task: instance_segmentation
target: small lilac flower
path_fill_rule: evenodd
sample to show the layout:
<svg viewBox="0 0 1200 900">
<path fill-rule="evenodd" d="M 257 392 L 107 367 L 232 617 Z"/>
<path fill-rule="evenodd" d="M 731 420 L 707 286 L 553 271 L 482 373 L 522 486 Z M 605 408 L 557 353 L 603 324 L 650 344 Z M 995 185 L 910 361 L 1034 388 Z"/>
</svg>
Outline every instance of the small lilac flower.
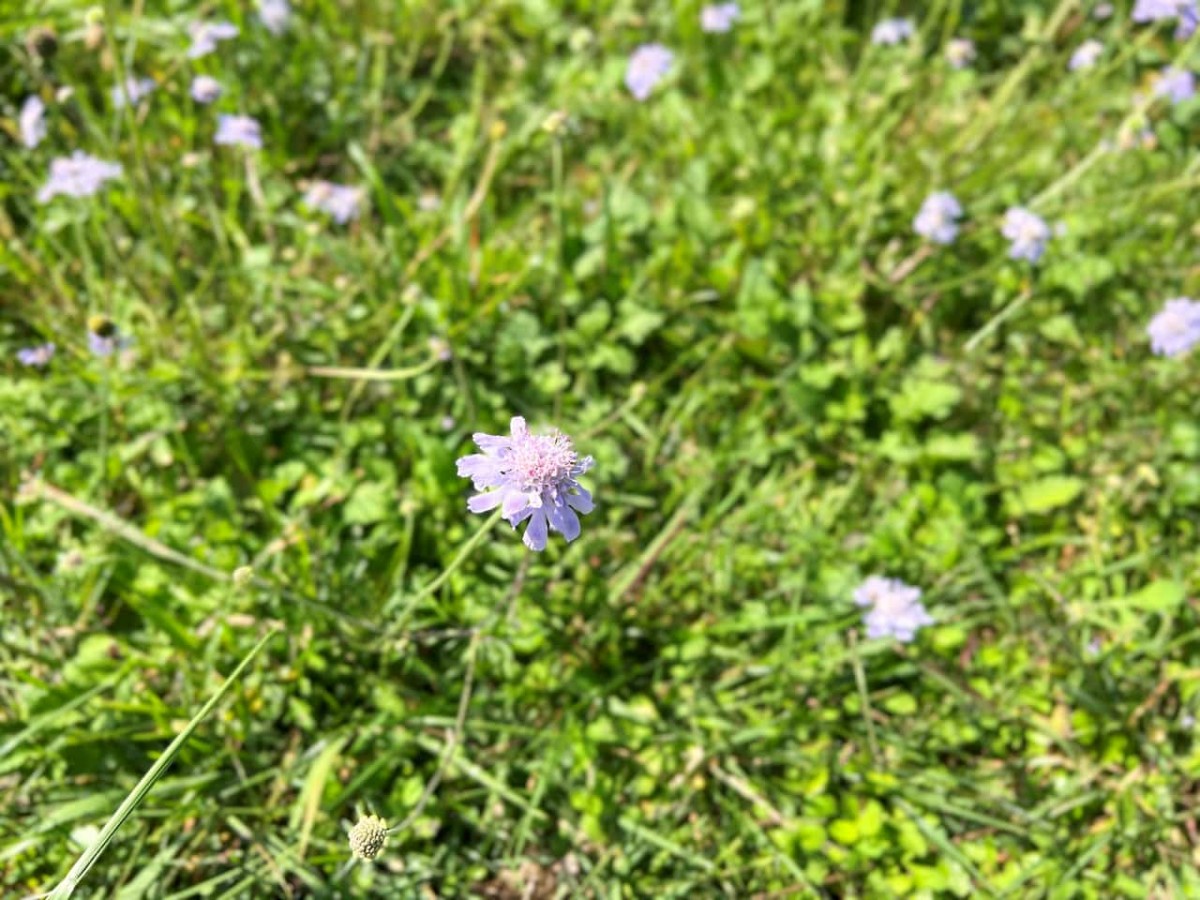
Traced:
<svg viewBox="0 0 1200 900">
<path fill-rule="evenodd" d="M 1185 713 L 1179 718 L 1179 723 L 1181 727 L 1187 730 L 1190 730 L 1194 728 L 1196 724 L 1196 717 L 1191 713 Z"/>
<path fill-rule="evenodd" d="M 740 17 L 741 13 L 739 4 L 734 1 L 707 5 L 701 10 L 700 21 L 702 31 L 709 33 L 724 33 L 729 31 Z"/>
<path fill-rule="evenodd" d="M 913 221 L 914 232 L 938 244 L 951 244 L 955 239 L 959 229 L 958 220 L 963 214 L 963 210 L 957 199 L 950 192 L 934 192 L 926 198 Z"/>
<path fill-rule="evenodd" d="M 90 352 L 101 359 L 111 356 L 114 352 L 124 349 L 130 345 L 131 340 L 115 330 L 105 336 L 89 330 L 87 334 L 87 341 Z"/>
<path fill-rule="evenodd" d="M 91 196 L 98 192 L 106 181 L 119 177 L 122 173 L 122 167 L 118 164 L 104 161 L 76 149 L 71 157 L 60 157 L 53 160 L 50 167 L 49 178 L 37 194 L 38 203 L 45 203 L 59 195 L 64 195 L 82 198 Z"/>
<path fill-rule="evenodd" d="M 441 362 L 447 362 L 453 359 L 453 352 L 449 343 L 443 338 L 436 336 L 432 336 L 428 338 L 427 344 L 430 352 L 434 358 Z"/>
<path fill-rule="evenodd" d="M 29 149 L 33 149 L 45 138 L 47 131 L 45 120 L 45 105 L 38 95 L 30 95 L 23 104 L 19 116 L 19 127 L 23 145 Z"/>
<path fill-rule="evenodd" d="M 221 145 L 232 145 L 258 149 L 262 149 L 261 126 L 254 118 L 242 115 L 219 115 L 218 120 L 218 126 L 214 138 L 214 143 Z"/>
<path fill-rule="evenodd" d="M 1098 656 L 1104 647 L 1099 637 L 1093 637 L 1086 646 L 1086 651 L 1089 656 Z"/>
<path fill-rule="evenodd" d="M 910 642 L 918 629 L 934 622 L 921 602 L 922 591 L 899 580 L 877 576 L 870 576 L 854 592 L 855 603 L 860 607 L 869 608 L 864 617 L 868 637 L 875 638 L 891 636 L 904 643 Z"/>
<path fill-rule="evenodd" d="M 1035 264 L 1040 259 L 1051 236 L 1051 230 L 1045 220 L 1023 207 L 1013 207 L 1006 212 L 1001 229 L 1003 236 L 1012 242 L 1008 256 L 1013 259 L 1023 259 Z"/>
<path fill-rule="evenodd" d="M 1111 17 L 1114 11 L 1113 3 L 1108 2 L 1101 2 L 1095 6 L 1092 13 L 1092 17 L 1096 20 L 1101 21 L 1105 20 Z"/>
<path fill-rule="evenodd" d="M 260 0 L 259 7 L 259 16 L 264 26 L 273 34 L 277 35 L 281 34 L 287 29 L 291 15 L 291 10 L 288 0 Z"/>
<path fill-rule="evenodd" d="M 114 85 L 111 92 L 114 107 L 118 109 L 122 108 L 128 103 L 134 106 L 157 88 L 157 83 L 151 78 L 139 78 L 130 75 L 123 84 Z"/>
<path fill-rule="evenodd" d="M 190 89 L 190 94 L 195 101 L 204 104 L 215 102 L 223 94 L 223 88 L 217 79 L 208 75 L 198 75 L 193 79 Z"/>
<path fill-rule="evenodd" d="M 1168 357 L 1173 357 L 1183 354 L 1200 341 L 1200 303 L 1186 297 L 1178 297 L 1166 301 L 1161 311 L 1152 318 L 1147 327 L 1152 350 L 1155 354 Z"/>
<path fill-rule="evenodd" d="M 972 40 L 961 38 L 954 38 L 949 41 L 945 49 L 945 57 L 952 68 L 961 70 L 969 66 L 974 60 L 976 56 L 976 49 Z"/>
<path fill-rule="evenodd" d="M 900 44 L 912 37 L 915 33 L 915 29 L 911 20 L 906 18 L 891 18 L 882 20 L 875 25 L 871 33 L 871 43 L 876 45 L 887 46 Z"/>
<path fill-rule="evenodd" d="M 522 522 L 529 520 L 522 542 L 532 550 L 541 552 L 548 542 L 548 528 L 562 533 L 569 543 L 579 536 L 581 528 L 576 512 L 587 514 L 593 510 L 592 496 L 576 479 L 591 468 L 593 460 L 590 456 L 579 459 L 569 437 L 557 432 L 546 435 L 532 435 L 522 417 L 512 417 L 510 437 L 475 433 L 473 441 L 484 452 L 463 457 L 457 461 L 458 476 L 471 478 L 476 489 L 483 492 L 469 498 L 468 509 L 478 514 L 500 506 L 504 517 L 514 529 Z"/>
<path fill-rule="evenodd" d="M 189 26 L 189 31 L 192 41 L 186 55 L 190 59 L 198 59 L 215 51 L 219 42 L 234 38 L 239 34 L 239 29 L 229 21 L 208 22 L 196 21 Z"/>
<path fill-rule="evenodd" d="M 646 99 L 660 80 L 667 75 L 673 64 L 675 54 L 660 43 L 649 43 L 638 47 L 631 56 L 628 62 L 625 78 L 625 84 L 636 100 L 641 101 Z"/>
<path fill-rule="evenodd" d="M 36 367 L 44 367 L 49 363 L 55 354 L 56 346 L 53 342 L 42 345 L 20 349 L 17 353 L 17 360 L 25 366 Z"/>
<path fill-rule="evenodd" d="M 1197 0 L 1137 0 L 1131 14 L 1132 21 L 1139 23 L 1157 22 L 1172 19 L 1178 19 L 1176 35 L 1177 39 L 1184 39 L 1190 36 L 1196 29 L 1200 15 Z"/>
<path fill-rule="evenodd" d="M 1153 96 L 1167 98 L 1173 104 L 1181 103 L 1191 98 L 1195 92 L 1195 77 L 1193 73 L 1184 69 L 1168 66 L 1163 69 L 1153 87 Z"/>
<path fill-rule="evenodd" d="M 1068 70 L 1073 71 L 1092 68 L 1098 61 L 1104 50 L 1103 44 L 1096 40 L 1086 40 L 1072 54 L 1068 63 Z"/>
<path fill-rule="evenodd" d="M 327 181 L 314 181 L 304 196 L 304 203 L 311 208 L 320 210 L 327 213 L 339 224 L 344 224 L 358 217 L 363 194 L 360 188 L 340 185 Z"/>
</svg>

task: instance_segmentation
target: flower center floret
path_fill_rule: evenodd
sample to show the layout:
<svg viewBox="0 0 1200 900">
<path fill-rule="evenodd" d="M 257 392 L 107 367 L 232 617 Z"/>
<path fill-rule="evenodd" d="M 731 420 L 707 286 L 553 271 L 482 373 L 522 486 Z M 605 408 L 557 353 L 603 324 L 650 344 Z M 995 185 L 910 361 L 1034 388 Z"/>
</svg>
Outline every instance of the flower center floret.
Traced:
<svg viewBox="0 0 1200 900">
<path fill-rule="evenodd" d="M 577 463 L 577 456 L 570 438 L 559 433 L 548 435 L 537 435 L 527 434 L 513 441 L 510 472 L 521 484 L 523 490 L 539 494 L 547 492 L 553 494 L 565 487 L 572 477 Z"/>
</svg>

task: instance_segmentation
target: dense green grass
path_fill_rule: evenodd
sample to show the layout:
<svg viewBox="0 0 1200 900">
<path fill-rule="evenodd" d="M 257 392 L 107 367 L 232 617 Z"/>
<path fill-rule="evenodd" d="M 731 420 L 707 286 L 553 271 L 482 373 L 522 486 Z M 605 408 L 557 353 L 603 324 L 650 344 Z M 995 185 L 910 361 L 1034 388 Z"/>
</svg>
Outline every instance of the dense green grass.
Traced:
<svg viewBox="0 0 1200 900">
<path fill-rule="evenodd" d="M 280 628 L 108 845 L 79 897 L 377 897 L 1200 896 L 1197 802 L 1200 629 L 1196 606 L 1200 438 L 1195 360 L 1152 357 L 1144 327 L 1165 298 L 1199 292 L 1197 100 L 1173 107 L 1136 98 L 1168 61 L 1200 66 L 1196 45 L 1129 23 L 1127 6 L 1097 22 L 1078 3 L 924 3 L 911 46 L 870 47 L 869 28 L 893 6 L 749 1 L 731 35 L 703 35 L 696 3 L 303 1 L 278 39 L 238 2 L 111 4 L 106 17 L 77 1 L 3 2 L 0 299 L 0 896 L 50 891 L 173 738 L 272 626 Z M 465 512 L 468 484 L 454 473 L 474 431 L 503 432 L 513 414 L 575 436 L 598 504 L 577 542 L 531 555 L 505 525 L 491 529 L 438 590 L 422 592 L 485 522 Z M 873 572 L 919 584 L 936 622 L 909 645 L 866 639 L 852 589 Z M 124 164 L 125 175 L 95 199 L 34 202 L 52 158 L 78 148 Z M 999 219 L 1017 203 L 1065 225 L 1037 266 L 1008 260 Z M 927 193 L 951 189 L 968 213 L 953 247 L 924 246 L 910 222 Z M 364 185 L 370 209 L 344 228 L 298 202 L 308 178 Z M 643 104 L 621 85 L 628 53 L 653 39 L 677 52 L 675 71 Z M 184 60 L 187 24 L 198 14 L 235 20 L 242 35 L 193 65 Z M 350 864 L 347 829 L 367 811 L 400 826 L 375 864 Z M 217 111 L 250 113 L 264 124 L 262 153 L 211 145 Z M 15 142 L 17 107 L 33 91 L 48 101 L 49 138 L 33 151 Z M 108 315 L 133 342 L 119 358 L 93 358 L 85 334 L 93 315 Z M 109 88 L 126 71 L 156 78 L 158 90 L 134 110 L 113 111 Z M 1106 149 L 1143 109 L 1158 138 L 1152 148 Z M 228 94 L 212 108 L 193 103 L 186 88 L 199 70 L 220 77 Z M 1107 45 L 1097 68 L 1068 75 L 1067 57 L 1088 36 Z M 941 48 L 955 34 L 977 41 L 974 68 L 952 71 Z M 51 339 L 60 349 L 44 371 L 18 365 L 15 350 Z M 26 40 L 41 25 L 58 32 L 57 55 L 40 59 Z M 387 381 L 321 367 L 386 369 Z M 229 575 L 243 565 L 257 577 L 237 588 Z"/>
</svg>

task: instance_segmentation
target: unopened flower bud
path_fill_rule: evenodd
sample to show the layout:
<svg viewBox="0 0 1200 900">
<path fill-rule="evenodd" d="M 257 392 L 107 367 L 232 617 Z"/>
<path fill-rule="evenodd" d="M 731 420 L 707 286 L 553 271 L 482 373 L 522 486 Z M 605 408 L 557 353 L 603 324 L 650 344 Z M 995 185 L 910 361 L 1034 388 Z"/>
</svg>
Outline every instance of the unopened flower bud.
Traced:
<svg viewBox="0 0 1200 900">
<path fill-rule="evenodd" d="M 360 819 L 349 833 L 349 845 L 354 858 L 369 861 L 375 859 L 383 849 L 387 839 L 387 826 L 385 821 L 376 815 L 369 815 Z"/>
</svg>

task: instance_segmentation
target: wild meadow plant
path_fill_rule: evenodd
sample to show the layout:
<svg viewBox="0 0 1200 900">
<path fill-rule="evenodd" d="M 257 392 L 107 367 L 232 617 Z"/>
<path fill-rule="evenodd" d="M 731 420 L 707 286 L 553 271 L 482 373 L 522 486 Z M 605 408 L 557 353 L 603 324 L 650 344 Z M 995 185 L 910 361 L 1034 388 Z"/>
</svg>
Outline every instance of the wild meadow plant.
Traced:
<svg viewBox="0 0 1200 900">
<path fill-rule="evenodd" d="M 1200 340 L 1197 271 L 1197 4 L 1191 0 L 1113 4 L 650 4 L 640 8 L 536 3 L 261 2 L 174 7 L 62 4 L 16 11 L 6 24 L 0 320 L 0 467 L 13 498 L 0 504 L 0 895 L 161 897 L 1200 896 L 1194 810 L 1200 619 L 1194 608 L 1200 446 L 1191 352 Z M 500 520 L 522 536 L 491 537 Z"/>
</svg>

